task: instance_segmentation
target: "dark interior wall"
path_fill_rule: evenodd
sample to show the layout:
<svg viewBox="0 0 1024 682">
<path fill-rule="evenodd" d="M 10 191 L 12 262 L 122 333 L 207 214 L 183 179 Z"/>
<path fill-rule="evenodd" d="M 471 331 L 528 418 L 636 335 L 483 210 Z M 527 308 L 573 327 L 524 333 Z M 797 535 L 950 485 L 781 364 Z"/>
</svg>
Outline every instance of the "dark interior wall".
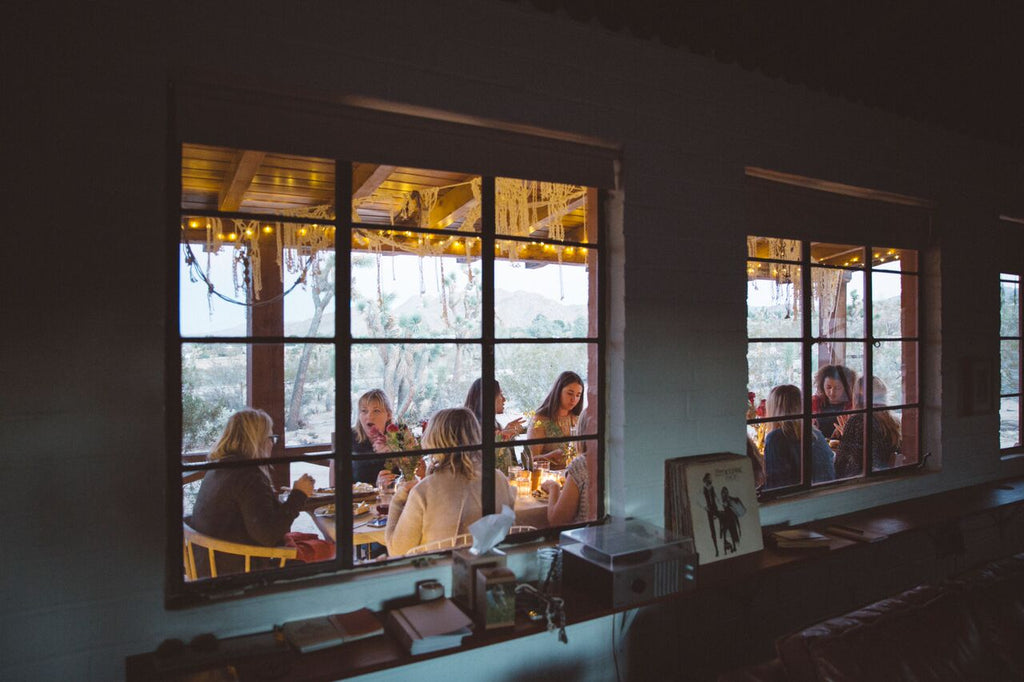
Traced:
<svg viewBox="0 0 1024 682">
<path fill-rule="evenodd" d="M 957 393 L 957 364 L 970 353 L 995 354 L 991 330 L 997 313 L 991 254 L 1010 237 L 994 230 L 991 210 L 1006 198 L 996 193 L 1013 158 L 997 149 L 732 68 L 504 3 L 439 0 L 429 3 L 163 3 L 153 6 L 114 1 L 67 7 L 12 9 L 4 27 L 6 172 L 8 257 L 0 275 L 4 322 L 2 445 L 7 492 L 0 504 L 5 543 L 0 598 L 4 611 L 2 657 L 13 679 L 117 679 L 125 655 L 154 648 L 165 637 L 242 633 L 296 617 L 370 604 L 405 590 L 412 578 L 406 574 L 168 612 L 163 609 L 165 506 L 165 356 L 166 294 L 171 258 L 163 250 L 167 220 L 166 185 L 167 85 L 205 73 L 272 90 L 285 86 L 339 98 L 354 94 L 604 138 L 622 145 L 622 175 L 612 227 L 618 258 L 613 265 L 613 326 L 609 497 L 612 509 L 660 523 L 664 458 L 741 448 L 745 383 L 743 166 L 753 165 L 939 200 L 931 248 L 936 297 L 929 301 L 932 338 L 941 343 L 926 398 L 935 423 L 930 442 L 942 459 L 942 472 L 765 508 L 765 520 L 803 520 L 1021 472 L 1021 463 L 998 459 L 995 416 L 962 417 L 946 396 Z M 589 679 L 613 676 L 607 619 L 573 628 L 571 648 L 531 639 L 533 650 Z M 442 677 L 451 661 L 484 669 L 485 679 L 504 679 L 517 670 L 516 649 L 511 645 L 418 666 L 422 678 Z M 823 225 L 823 239 L 841 238 Z"/>
</svg>

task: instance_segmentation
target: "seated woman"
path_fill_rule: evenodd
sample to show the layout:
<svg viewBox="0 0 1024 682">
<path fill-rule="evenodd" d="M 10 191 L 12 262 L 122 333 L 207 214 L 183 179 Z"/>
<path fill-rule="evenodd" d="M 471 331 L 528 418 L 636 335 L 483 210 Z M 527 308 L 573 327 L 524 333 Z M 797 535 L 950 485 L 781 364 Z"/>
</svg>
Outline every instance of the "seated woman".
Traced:
<svg viewBox="0 0 1024 682">
<path fill-rule="evenodd" d="M 834 433 L 837 416 L 828 416 L 834 413 L 852 409 L 852 389 L 856 376 L 854 371 L 842 365 L 824 365 L 816 373 L 814 379 L 815 393 L 812 397 L 812 413 L 824 416 L 818 416 L 815 421 L 815 425 L 827 439 L 835 438 Z"/>
<path fill-rule="evenodd" d="M 584 387 L 583 381 L 579 375 L 571 371 L 565 371 L 560 374 L 542 404 L 536 411 L 527 433 L 527 439 L 570 436 L 583 407 L 582 402 Z M 533 462 L 546 461 L 557 467 L 564 466 L 567 458 L 565 451 L 569 443 L 539 443 L 530 447 Z"/>
<path fill-rule="evenodd" d="M 253 545 L 272 546 L 279 545 L 313 490 L 314 479 L 306 473 L 296 480 L 286 501 L 280 502 L 263 467 L 249 466 L 208 471 L 202 481 L 191 518 L 185 520 L 198 532 L 224 540 Z M 273 433 L 273 422 L 266 412 L 256 409 L 243 409 L 230 417 L 222 435 L 209 455 L 211 461 L 255 460 L 269 457 L 276 438 Z M 218 574 L 236 573 L 244 571 L 244 558 L 236 555 L 222 554 L 215 556 Z M 195 558 L 200 575 L 210 575 L 207 552 L 195 552 Z M 252 568 L 258 568 L 259 559 L 254 557 Z"/>
<path fill-rule="evenodd" d="M 766 490 L 798 484 L 800 480 L 801 464 L 801 421 L 796 420 L 769 422 L 769 430 L 765 439 L 764 456 Z M 812 427 L 811 455 L 812 459 L 812 482 L 817 483 L 835 479 L 833 453 L 819 430 Z M 767 417 L 777 417 L 800 414 L 801 409 L 801 390 L 794 385 L 779 385 L 771 390 L 767 403 Z"/>
<path fill-rule="evenodd" d="M 565 471 L 565 482 L 562 487 L 555 481 L 550 479 L 544 482 L 541 487 L 548 495 L 547 519 L 551 526 L 556 526 L 593 520 L 596 509 L 596 488 L 591 484 L 590 472 L 597 472 L 596 448 L 592 446 L 594 441 L 580 441 L 580 455 L 573 459 Z M 578 423 L 580 433 L 587 433 L 587 425 L 589 421 L 589 409 L 581 415 Z"/>
<path fill-rule="evenodd" d="M 382 389 L 373 389 L 361 395 L 357 403 L 358 415 L 356 423 L 352 429 L 352 454 L 381 454 L 382 458 L 370 459 L 353 459 L 352 465 L 353 475 L 352 482 L 360 482 L 380 484 L 389 482 L 396 475 L 392 472 L 384 469 L 384 455 L 391 453 L 394 449 L 386 441 L 386 428 L 392 423 L 393 413 L 389 399 Z"/>
<path fill-rule="evenodd" d="M 863 470 L 864 426 L 865 414 L 855 414 L 839 421 L 837 429 L 841 435 L 841 440 L 836 457 L 836 474 L 840 479 L 860 475 Z M 901 450 L 902 440 L 901 426 L 890 410 L 873 412 L 872 419 L 872 465 L 875 470 L 889 468 L 895 465 L 895 461 Z M 887 387 L 879 378 L 874 377 L 872 386 L 874 406 L 884 406 L 886 402 Z M 856 381 L 855 404 L 858 409 L 866 406 L 863 377 Z"/>
<path fill-rule="evenodd" d="M 482 379 L 476 379 L 468 391 L 464 406 L 472 411 L 482 426 L 483 422 L 483 406 L 482 402 L 483 396 Z M 518 418 L 511 421 L 503 428 L 496 419 L 494 425 L 496 441 L 510 441 L 525 432 L 525 428 L 522 426 L 523 418 Z M 511 465 L 518 465 L 514 449 L 510 447 L 496 448 L 495 456 L 496 468 L 507 476 Z M 504 414 L 505 398 L 498 382 L 494 380 L 495 410 L 495 415 Z"/>
<path fill-rule="evenodd" d="M 390 556 L 400 556 L 419 545 L 467 533 L 469 525 L 482 517 L 482 501 L 481 494 L 482 458 L 480 450 L 442 453 L 434 456 L 434 463 L 428 475 L 421 481 L 412 480 L 397 491 L 390 506 L 385 534 L 385 540 Z M 428 422 L 422 440 L 423 448 L 428 449 L 475 445 L 481 442 L 480 425 L 473 413 L 465 407 L 439 410 Z M 495 490 L 495 509 L 500 510 L 503 505 L 514 506 L 514 498 L 507 478 L 496 469 L 493 473 Z"/>
</svg>

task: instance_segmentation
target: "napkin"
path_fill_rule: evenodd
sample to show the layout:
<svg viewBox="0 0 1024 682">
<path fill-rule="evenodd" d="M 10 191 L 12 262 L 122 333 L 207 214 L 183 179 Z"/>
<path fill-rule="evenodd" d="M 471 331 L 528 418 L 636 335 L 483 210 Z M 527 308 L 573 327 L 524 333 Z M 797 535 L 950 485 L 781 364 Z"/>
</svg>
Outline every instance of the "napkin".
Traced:
<svg viewBox="0 0 1024 682">
<path fill-rule="evenodd" d="M 469 552 L 475 555 L 484 554 L 497 546 L 507 535 L 514 521 L 514 510 L 507 505 L 503 505 L 501 513 L 484 516 L 470 525 L 468 529 L 473 537 L 473 542 Z"/>
</svg>

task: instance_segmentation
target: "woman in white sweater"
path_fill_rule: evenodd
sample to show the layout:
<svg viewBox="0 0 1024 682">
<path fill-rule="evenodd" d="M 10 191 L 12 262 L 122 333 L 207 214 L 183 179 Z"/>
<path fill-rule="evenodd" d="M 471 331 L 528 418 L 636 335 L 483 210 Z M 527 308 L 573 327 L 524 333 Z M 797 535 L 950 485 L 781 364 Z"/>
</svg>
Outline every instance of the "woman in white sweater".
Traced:
<svg viewBox="0 0 1024 682">
<path fill-rule="evenodd" d="M 384 539 L 391 557 L 400 556 L 416 546 L 468 532 L 468 526 L 482 516 L 481 490 L 482 458 L 480 450 L 435 454 L 435 462 L 429 474 L 421 481 L 399 490 L 391 502 Z M 465 407 L 439 410 L 430 420 L 425 429 L 422 441 L 423 447 L 428 449 L 481 444 L 481 434 L 479 422 L 473 413 Z M 514 500 L 507 478 L 495 469 L 495 508 L 500 510 L 503 505 L 514 506 Z"/>
</svg>

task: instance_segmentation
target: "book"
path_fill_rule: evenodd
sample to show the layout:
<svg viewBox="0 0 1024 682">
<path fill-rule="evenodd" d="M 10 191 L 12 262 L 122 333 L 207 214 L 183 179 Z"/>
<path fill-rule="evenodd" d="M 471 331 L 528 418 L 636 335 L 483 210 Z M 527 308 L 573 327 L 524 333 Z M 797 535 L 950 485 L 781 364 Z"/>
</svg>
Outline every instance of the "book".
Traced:
<svg viewBox="0 0 1024 682">
<path fill-rule="evenodd" d="M 286 622 L 282 626 L 283 635 L 298 651 L 305 653 L 339 645 L 345 642 L 341 634 L 327 616 L 310 618 Z"/>
<path fill-rule="evenodd" d="M 887 534 L 855 527 L 842 525 L 830 525 L 825 530 L 826 533 L 846 538 L 860 542 L 868 543 L 877 542 L 888 538 Z"/>
<path fill-rule="evenodd" d="M 772 532 L 771 537 L 778 548 L 829 548 L 832 539 L 828 536 L 809 529 L 801 528 L 793 528 L 791 529 L 784 529 Z"/>
<path fill-rule="evenodd" d="M 344 642 L 354 641 L 382 634 L 384 630 L 382 623 L 370 609 L 364 607 L 355 611 L 333 614 L 327 617 L 338 631 Z"/>
<path fill-rule="evenodd" d="M 665 465 L 665 526 L 668 530 L 693 539 L 702 565 L 764 549 L 751 461 L 746 456 L 729 453 L 718 453 L 706 455 L 668 459 Z"/>
<path fill-rule="evenodd" d="M 412 606 L 390 610 L 386 620 L 386 629 L 412 655 L 426 653 L 459 646 L 465 636 L 471 634 L 472 619 L 447 598 L 443 598 L 420 603 Z"/>
</svg>

